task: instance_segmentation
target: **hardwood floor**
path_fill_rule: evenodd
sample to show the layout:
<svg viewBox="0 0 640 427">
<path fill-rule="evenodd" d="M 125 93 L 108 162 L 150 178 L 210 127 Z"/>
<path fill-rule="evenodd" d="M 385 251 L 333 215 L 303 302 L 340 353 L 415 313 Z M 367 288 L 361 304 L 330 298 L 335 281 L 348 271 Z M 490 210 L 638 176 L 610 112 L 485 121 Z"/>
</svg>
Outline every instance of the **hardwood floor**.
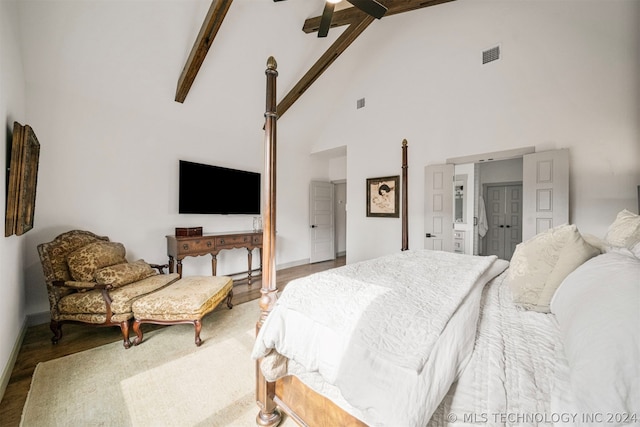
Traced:
<svg viewBox="0 0 640 427">
<path fill-rule="evenodd" d="M 23 407 L 29 390 L 34 370 L 38 363 L 61 357 L 93 348 L 113 342 L 122 340 L 120 329 L 116 327 L 94 327 L 70 324 L 64 324 L 63 329 L 63 336 L 58 345 L 52 345 L 51 340 L 52 334 L 47 324 L 33 326 L 28 328 L 23 341 L 5 393 L 0 404 L 0 426 L 4 427 L 19 426 Z M 335 260 L 278 270 L 276 276 L 278 289 L 283 290 L 288 282 L 296 278 L 305 276 L 317 272 L 344 265 L 346 261 L 345 257 L 339 257 Z M 258 278 L 249 286 L 240 280 L 234 287 L 233 304 L 239 304 L 254 300 L 260 297 L 261 282 Z M 149 324 L 144 327 L 149 330 L 171 326 L 162 326 Z M 217 309 L 222 309 L 223 303 Z"/>
</svg>

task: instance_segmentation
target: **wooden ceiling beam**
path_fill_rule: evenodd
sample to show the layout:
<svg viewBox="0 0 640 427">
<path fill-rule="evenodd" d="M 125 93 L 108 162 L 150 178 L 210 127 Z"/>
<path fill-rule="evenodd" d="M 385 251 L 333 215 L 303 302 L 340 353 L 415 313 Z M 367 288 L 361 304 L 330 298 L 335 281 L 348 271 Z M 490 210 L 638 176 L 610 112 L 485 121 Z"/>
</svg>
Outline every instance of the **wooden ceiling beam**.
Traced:
<svg viewBox="0 0 640 427">
<path fill-rule="evenodd" d="M 276 111 L 280 118 L 297 100 L 320 76 L 375 19 L 369 15 L 363 13 L 360 17 L 355 19 L 344 31 L 329 48 L 280 102 L 277 106 Z"/>
<path fill-rule="evenodd" d="M 213 42 L 230 7 L 233 0 L 213 0 L 208 12 L 179 79 L 175 97 L 175 101 L 183 103 Z"/>
<path fill-rule="evenodd" d="M 378 0 L 389 9 L 383 17 L 441 4 L 456 0 Z M 355 20 L 366 14 L 356 7 L 351 7 L 334 12 L 332 20 L 331 27 L 336 27 L 351 24 Z M 306 33 L 317 32 L 320 25 L 321 16 L 306 19 L 302 29 Z"/>
</svg>

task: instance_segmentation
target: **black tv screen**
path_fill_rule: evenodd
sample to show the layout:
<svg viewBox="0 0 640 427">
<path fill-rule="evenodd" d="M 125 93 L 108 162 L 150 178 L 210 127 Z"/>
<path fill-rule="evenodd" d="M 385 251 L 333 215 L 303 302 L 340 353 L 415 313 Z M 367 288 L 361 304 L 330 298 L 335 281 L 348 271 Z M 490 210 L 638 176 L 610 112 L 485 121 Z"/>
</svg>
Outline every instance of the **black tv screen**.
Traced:
<svg viewBox="0 0 640 427">
<path fill-rule="evenodd" d="M 227 168 L 179 160 L 179 214 L 260 214 L 261 200 L 261 178 L 260 173 Z"/>
</svg>

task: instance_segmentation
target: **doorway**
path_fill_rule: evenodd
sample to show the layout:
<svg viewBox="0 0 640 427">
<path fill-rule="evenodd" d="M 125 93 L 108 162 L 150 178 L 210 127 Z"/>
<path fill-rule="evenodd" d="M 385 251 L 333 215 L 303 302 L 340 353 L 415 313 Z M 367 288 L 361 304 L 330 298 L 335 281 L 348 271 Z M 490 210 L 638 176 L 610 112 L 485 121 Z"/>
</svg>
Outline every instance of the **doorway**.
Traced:
<svg viewBox="0 0 640 427">
<path fill-rule="evenodd" d="M 347 192 L 346 180 L 338 180 L 333 182 L 312 181 L 310 185 L 310 225 L 310 263 L 316 263 L 346 256 Z"/>
<path fill-rule="evenodd" d="M 501 259 L 510 260 L 517 244 L 522 241 L 522 206 L 523 202 L 522 189 L 522 181 L 513 183 L 485 184 L 483 194 L 487 219 L 487 231 L 483 239 L 483 255 L 495 255 Z"/>
<path fill-rule="evenodd" d="M 338 181 L 333 181 L 334 185 L 334 200 L 335 222 L 335 245 L 336 257 L 342 257 L 346 256 L 346 246 L 347 212 L 346 206 L 347 204 L 347 185 L 346 180 L 340 180 Z"/>
<path fill-rule="evenodd" d="M 310 263 L 314 263 L 328 260 L 335 259 L 335 225 L 334 202 L 334 186 L 331 182 L 313 181 L 310 184 L 309 200 L 310 246 Z"/>
</svg>

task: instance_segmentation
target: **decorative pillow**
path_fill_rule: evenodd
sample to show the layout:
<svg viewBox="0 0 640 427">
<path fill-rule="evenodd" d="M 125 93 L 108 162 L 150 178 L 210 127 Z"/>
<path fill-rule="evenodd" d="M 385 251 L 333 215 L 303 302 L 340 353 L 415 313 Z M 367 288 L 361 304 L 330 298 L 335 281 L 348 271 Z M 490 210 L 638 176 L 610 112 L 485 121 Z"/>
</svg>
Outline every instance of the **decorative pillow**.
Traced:
<svg viewBox="0 0 640 427">
<path fill-rule="evenodd" d="M 640 241 L 640 216 L 625 209 L 617 214 L 617 216 L 613 223 L 609 227 L 605 237 L 606 242 L 613 246 L 630 248 Z"/>
<path fill-rule="evenodd" d="M 576 233 L 572 235 L 563 248 L 553 269 L 545 281 L 544 287 L 534 310 L 538 311 L 549 312 L 549 305 L 556 291 L 566 277 L 578 267 L 588 260 L 600 254 L 600 250 L 592 246 L 583 239 L 580 233 L 576 229 Z"/>
<path fill-rule="evenodd" d="M 98 269 L 116 264 L 127 262 L 125 258 L 125 248 L 121 243 L 111 242 L 95 242 L 86 245 L 69 254 L 67 258 L 67 262 L 71 275 L 75 281 L 86 282 L 95 281 L 95 273 Z"/>
<path fill-rule="evenodd" d="M 126 263 L 109 266 L 98 270 L 95 275 L 97 283 L 103 285 L 110 285 L 114 287 L 117 287 L 125 285 L 138 281 L 156 274 L 152 267 L 143 260 L 142 259 L 131 263 Z"/>
<path fill-rule="evenodd" d="M 599 254 L 599 250 L 591 246 L 582 238 L 575 225 L 562 225 L 539 234 L 517 246 L 512 257 L 507 277 L 515 304 L 525 309 L 543 312 L 549 312 L 549 304 L 557 288 L 568 274 L 587 260 Z"/>
<path fill-rule="evenodd" d="M 600 251 L 601 254 L 607 252 L 610 246 L 604 239 L 588 233 L 581 233 L 581 235 L 587 243 Z"/>
<path fill-rule="evenodd" d="M 611 251 L 591 259 L 567 276 L 557 291 L 551 304 L 551 310 L 556 316 L 569 369 L 569 380 L 579 411 L 586 413 L 618 414 L 622 416 L 640 414 L 640 330 L 638 324 L 640 317 L 640 259 Z"/>
</svg>

